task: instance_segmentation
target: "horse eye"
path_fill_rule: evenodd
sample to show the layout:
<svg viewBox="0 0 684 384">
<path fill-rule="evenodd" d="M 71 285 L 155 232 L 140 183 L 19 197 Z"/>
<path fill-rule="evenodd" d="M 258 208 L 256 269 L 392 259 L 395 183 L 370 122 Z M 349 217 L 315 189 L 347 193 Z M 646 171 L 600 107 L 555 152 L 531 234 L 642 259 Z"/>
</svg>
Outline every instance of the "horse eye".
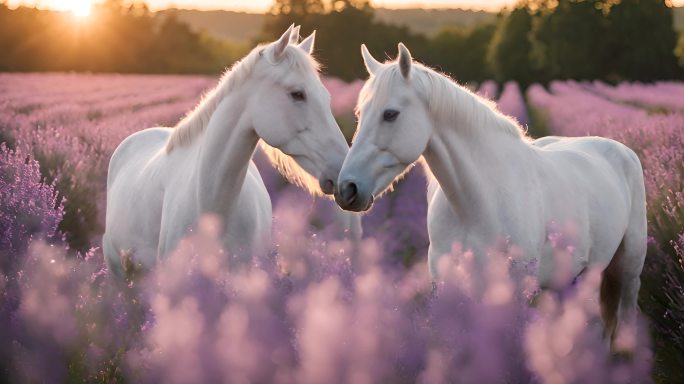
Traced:
<svg viewBox="0 0 684 384">
<path fill-rule="evenodd" d="M 390 109 L 388 109 L 384 111 L 383 116 L 383 120 L 387 122 L 392 122 L 396 120 L 400 112 L 396 110 Z"/>
<path fill-rule="evenodd" d="M 292 91 L 294 92 L 290 92 L 290 96 L 291 96 L 293 100 L 298 101 L 304 101 L 306 100 L 306 96 L 304 92 L 302 91 Z"/>
</svg>

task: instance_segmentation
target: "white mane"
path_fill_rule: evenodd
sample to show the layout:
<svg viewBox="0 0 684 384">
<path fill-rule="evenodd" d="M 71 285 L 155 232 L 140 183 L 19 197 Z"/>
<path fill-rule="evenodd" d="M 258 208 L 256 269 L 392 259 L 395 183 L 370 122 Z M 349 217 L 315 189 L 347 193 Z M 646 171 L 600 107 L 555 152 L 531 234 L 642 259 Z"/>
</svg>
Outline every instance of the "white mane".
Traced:
<svg viewBox="0 0 684 384">
<path fill-rule="evenodd" d="M 216 87 L 204 94 L 198 105 L 191 111 L 185 115 L 175 127 L 173 132 L 167 141 L 166 150 L 169 153 L 178 147 L 182 147 L 190 144 L 204 131 L 211 117 L 221 100 L 234 88 L 248 77 L 258 60 L 259 56 L 258 52 L 263 48 L 257 47 L 241 60 L 237 62 L 223 74 Z"/>
<path fill-rule="evenodd" d="M 217 86 L 205 94 L 199 104 L 180 121 L 167 141 L 166 150 L 168 154 L 176 148 L 189 145 L 202 134 L 221 100 L 250 76 L 259 59 L 269 59 L 262 54 L 264 47 L 260 46 L 253 50 L 244 58 L 232 66 L 221 78 Z M 317 179 L 304 170 L 293 158 L 261 141 L 261 147 L 275 168 L 290 182 L 301 187 L 313 195 L 322 195 Z M 284 53 L 285 64 L 283 68 L 288 71 L 314 71 L 317 75 L 319 68 L 319 64 L 312 56 L 293 46 L 288 46 Z M 274 72 L 273 76 L 278 76 L 280 72 Z"/>
<path fill-rule="evenodd" d="M 474 126 L 486 128 L 494 128 L 522 139 L 527 140 L 525 131 L 514 119 L 499 112 L 494 102 L 479 96 L 468 89 L 458 84 L 446 75 L 437 72 L 419 63 L 413 62 L 411 68 L 410 78 L 413 85 L 422 96 L 429 107 L 430 112 L 433 117 L 447 121 L 463 121 L 464 118 L 469 119 L 463 126 Z M 398 65 L 384 65 L 364 86 L 359 96 L 359 105 L 363 105 L 370 100 L 375 103 L 384 101 L 389 95 L 392 83 L 396 81 L 405 81 Z"/>
<path fill-rule="evenodd" d="M 301 187 L 312 195 L 317 196 L 324 196 L 320 188 L 318 180 L 303 169 L 292 157 L 287 155 L 280 150 L 269 145 L 263 141 L 261 141 L 261 147 L 263 151 L 267 156 L 272 164 L 278 171 L 282 175 L 291 183 Z"/>
<path fill-rule="evenodd" d="M 175 127 L 173 132 L 169 138 L 166 147 L 167 154 L 177 147 L 182 147 L 191 143 L 203 132 L 221 100 L 234 89 L 245 81 L 251 74 L 258 61 L 263 57 L 264 46 L 258 46 L 224 73 L 217 86 L 204 95 L 198 105 L 183 118 Z M 318 71 L 319 65 L 311 56 L 292 46 L 288 46 L 285 50 L 283 59 L 286 63 L 285 67 L 290 70 L 311 70 Z"/>
</svg>

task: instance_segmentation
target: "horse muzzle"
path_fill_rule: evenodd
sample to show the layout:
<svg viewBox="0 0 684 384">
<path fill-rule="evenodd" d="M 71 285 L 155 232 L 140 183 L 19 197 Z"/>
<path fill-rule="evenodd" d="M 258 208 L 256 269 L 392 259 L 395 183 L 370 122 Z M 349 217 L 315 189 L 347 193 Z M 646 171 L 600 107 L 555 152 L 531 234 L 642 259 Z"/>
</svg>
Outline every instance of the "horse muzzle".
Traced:
<svg viewBox="0 0 684 384">
<path fill-rule="evenodd" d="M 348 211 L 359 212 L 370 210 L 374 201 L 373 195 L 369 193 L 364 193 L 362 189 L 355 183 L 351 181 L 346 181 L 341 183 L 335 194 L 335 201 L 341 208 Z"/>
<path fill-rule="evenodd" d="M 319 180 L 319 186 L 322 192 L 327 195 L 332 195 L 335 191 L 335 183 L 332 178 L 324 177 L 320 179 Z"/>
</svg>

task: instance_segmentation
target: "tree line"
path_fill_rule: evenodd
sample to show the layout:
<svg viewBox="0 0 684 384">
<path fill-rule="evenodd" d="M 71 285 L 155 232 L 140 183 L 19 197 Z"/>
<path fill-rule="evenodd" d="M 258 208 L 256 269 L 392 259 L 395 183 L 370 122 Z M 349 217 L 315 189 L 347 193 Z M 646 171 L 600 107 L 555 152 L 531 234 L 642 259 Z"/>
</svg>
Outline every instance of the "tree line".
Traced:
<svg viewBox="0 0 684 384">
<path fill-rule="evenodd" d="M 102 3 L 94 4 L 91 17 L 77 20 L 73 15 L 63 12 L 42 11 L 35 8 L 21 7 L 10 9 L 5 3 L 0 1 L 0 71 L 74 71 L 140 73 L 217 73 L 242 56 L 245 48 L 192 31 L 188 25 L 182 22 L 172 13 L 160 17 L 151 12 L 144 3 L 129 4 L 121 0 L 107 0 Z"/>
<path fill-rule="evenodd" d="M 602 79 L 614 82 L 625 80 L 647 81 L 682 78 L 684 63 L 684 34 L 677 47 L 678 35 L 674 28 L 672 7 L 668 0 L 522 0 L 515 6 L 500 12 L 495 22 L 482 24 L 467 28 L 445 28 L 431 38 L 411 31 L 409 27 L 378 21 L 368 0 L 276 0 L 255 43 L 274 40 L 292 23 L 302 25 L 302 35 L 317 29 L 316 54 L 326 73 L 347 80 L 366 77 L 359 51 L 360 44 L 365 43 L 376 57 L 395 57 L 397 41 L 408 45 L 416 58 L 451 75 L 460 81 L 515 80 L 524 85 L 556 79 Z M 160 73 L 218 73 L 245 54 L 249 47 L 227 42 L 194 31 L 170 12 L 161 15 L 150 12 L 144 4 L 110 0 L 95 5 L 91 18 L 80 21 L 65 13 L 43 11 L 25 7 L 11 9 L 0 0 L 0 71 L 68 71 Z"/>
<path fill-rule="evenodd" d="M 366 76 L 359 54 L 359 45 L 364 42 L 376 57 L 395 56 L 397 42 L 402 41 L 410 47 L 416 58 L 449 74 L 461 81 L 480 81 L 493 78 L 500 81 L 515 80 L 524 85 L 556 79 L 602 79 L 610 81 L 633 80 L 646 81 L 681 78 L 683 72 L 677 61 L 675 53 L 678 35 L 674 28 L 672 6 L 666 0 L 523 0 L 511 9 L 502 10 L 495 23 L 481 24 L 471 28 L 447 28 L 431 38 L 413 33 L 407 28 L 375 21 L 370 3 L 364 0 L 276 0 L 271 10 L 275 17 L 268 20 L 263 28 L 262 40 L 273 39 L 291 23 L 302 24 L 304 34 L 318 29 L 316 54 L 325 67 L 327 72 L 348 80 Z M 680 50 L 684 55 L 684 38 L 682 38 Z"/>
</svg>

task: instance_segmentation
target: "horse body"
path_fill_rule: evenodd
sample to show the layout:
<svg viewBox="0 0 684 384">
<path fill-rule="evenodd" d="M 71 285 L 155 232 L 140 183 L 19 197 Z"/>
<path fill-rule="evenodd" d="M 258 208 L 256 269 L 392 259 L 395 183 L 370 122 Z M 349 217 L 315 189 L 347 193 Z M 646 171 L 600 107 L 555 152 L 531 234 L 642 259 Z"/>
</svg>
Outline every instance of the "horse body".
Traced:
<svg viewBox="0 0 684 384">
<path fill-rule="evenodd" d="M 265 250 L 269 244 L 272 216 L 270 197 L 251 157 L 261 141 L 273 161 L 286 176 L 314 193 L 331 193 L 348 146 L 332 115 L 328 94 L 319 79 L 316 64 L 310 56 L 314 34 L 295 47 L 298 31 L 291 27 L 278 41 L 265 47 L 258 47 L 227 73 L 216 88 L 175 128 L 151 128 L 132 135 L 123 141 L 112 156 L 108 173 L 106 230 L 103 241 L 104 252 L 110 268 L 117 275 L 122 275 L 122 256 L 131 255 L 136 263 L 149 268 L 175 248 L 182 237 L 192 230 L 202 215 L 213 214 L 222 220 L 219 235 L 225 249 L 240 259 L 245 259 Z"/>
<path fill-rule="evenodd" d="M 455 241 L 465 249 L 473 249 L 476 255 L 485 255 L 494 244 L 503 240 L 520 248 L 525 259 L 539 261 L 538 281 L 543 286 L 549 286 L 555 269 L 554 254 L 566 245 L 572 247 L 571 273 L 575 276 L 590 265 L 608 266 L 625 238 L 627 249 L 633 256 L 636 265 L 628 266 L 630 279 L 639 275 L 645 253 L 646 227 L 643 182 L 640 164 L 631 150 L 616 141 L 599 138 L 565 138 L 540 149 L 523 141 L 507 143 L 505 147 L 520 146 L 516 151 L 504 151 L 489 142 L 488 147 L 500 156 L 500 160 L 489 159 L 495 172 L 488 172 L 485 168 L 486 161 L 474 161 L 478 166 L 477 181 L 468 182 L 462 178 L 458 181 L 472 190 L 466 193 L 451 193 L 458 189 L 438 169 L 448 166 L 438 157 L 432 155 L 429 146 L 425 156 L 426 162 L 435 175 L 435 191 L 428 201 L 428 229 L 430 240 L 428 259 L 431 274 L 436 277 L 440 257 L 449 253 Z M 564 245 L 554 245 L 557 235 L 567 237 Z M 456 151 L 452 152 L 473 158 L 473 154 Z M 475 196 L 476 200 L 468 199 L 469 195 Z M 485 174 L 496 174 L 488 179 Z M 456 159 L 458 165 L 466 162 Z"/>
<path fill-rule="evenodd" d="M 237 172 L 244 173 L 242 184 L 239 175 L 228 181 L 241 187 L 237 198 L 233 199 L 232 207 L 226 210 L 202 208 L 199 202 L 198 170 L 195 163 L 187 160 L 198 156 L 200 146 L 198 142 L 186 148 L 165 155 L 165 147 L 172 130 L 168 128 L 150 128 L 128 137 L 117 149 L 111 158 L 108 180 L 109 195 L 115 198 L 108 199 L 107 218 L 108 255 L 116 255 L 116 260 L 110 260 L 110 266 L 118 269 L 118 254 L 115 250 L 126 251 L 136 254 L 136 260 L 149 269 L 156 261 L 158 255 L 165 255 L 174 248 L 178 240 L 191 228 L 202 213 L 212 213 L 218 216 L 225 225 L 222 236 L 223 245 L 243 258 L 264 251 L 263 245 L 268 244 L 272 219 L 270 198 L 256 166 L 250 159 L 243 164 L 246 169 Z M 129 223 L 125 226 L 120 226 L 116 223 Z"/>
<path fill-rule="evenodd" d="M 343 209 L 361 211 L 369 209 L 375 197 L 383 193 L 396 178 L 421 157 L 433 176 L 428 187 L 429 267 L 434 279 L 439 279 L 439 261 L 457 243 L 465 250 L 472 250 L 476 259 L 485 257 L 492 248 L 502 245 L 519 247 L 524 258 L 538 262 L 538 280 L 542 286 L 549 284 L 557 267 L 555 257 L 559 247 L 572 255 L 571 269 L 575 276 L 590 265 L 603 268 L 600 298 L 606 333 L 614 337 L 618 317 L 626 322 L 635 314 L 639 280 L 646 253 L 646 218 L 643 173 L 637 156 L 627 147 L 615 141 L 598 137 L 575 138 L 549 137 L 533 142 L 523 134 L 517 123 L 497 112 L 493 105 L 442 75 L 413 62 L 407 49 L 401 43 L 398 62 L 384 64 L 377 62 L 363 46 L 364 60 L 371 76 L 359 97 L 359 130 L 339 176 L 336 200 Z"/>
</svg>

